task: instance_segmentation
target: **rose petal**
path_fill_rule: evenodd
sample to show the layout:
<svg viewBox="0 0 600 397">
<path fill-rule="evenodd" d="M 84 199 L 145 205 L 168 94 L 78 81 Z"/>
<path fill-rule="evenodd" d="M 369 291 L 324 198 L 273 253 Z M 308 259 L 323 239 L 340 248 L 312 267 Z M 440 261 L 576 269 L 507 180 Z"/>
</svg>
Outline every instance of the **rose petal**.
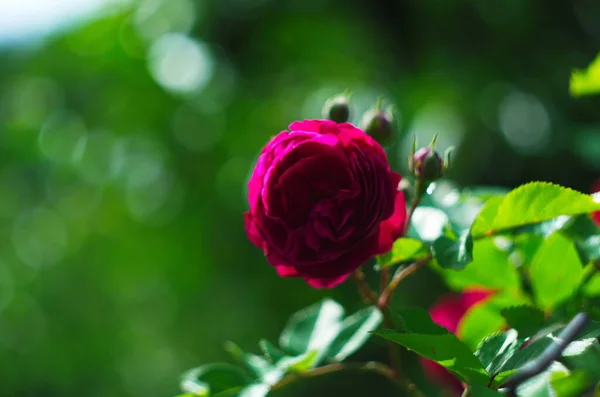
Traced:
<svg viewBox="0 0 600 397">
<path fill-rule="evenodd" d="M 312 278 L 304 277 L 307 283 L 314 288 L 332 288 L 342 283 L 348 278 L 348 274 L 340 276 L 331 278 Z"/>
<path fill-rule="evenodd" d="M 254 223 L 252 214 L 249 212 L 244 213 L 245 229 L 248 238 L 254 245 L 262 249 L 263 247 L 264 241 L 260 235 Z"/>
<path fill-rule="evenodd" d="M 381 254 L 385 253 L 392 249 L 394 241 L 403 235 L 405 227 L 407 215 L 406 204 L 404 193 L 402 191 L 398 191 L 395 199 L 394 212 L 391 217 L 382 222 L 381 221 L 379 232 L 379 246 L 378 253 Z"/>
<path fill-rule="evenodd" d="M 298 277 L 299 275 L 296 270 L 292 267 L 284 266 L 275 266 L 276 271 L 280 277 Z"/>
</svg>

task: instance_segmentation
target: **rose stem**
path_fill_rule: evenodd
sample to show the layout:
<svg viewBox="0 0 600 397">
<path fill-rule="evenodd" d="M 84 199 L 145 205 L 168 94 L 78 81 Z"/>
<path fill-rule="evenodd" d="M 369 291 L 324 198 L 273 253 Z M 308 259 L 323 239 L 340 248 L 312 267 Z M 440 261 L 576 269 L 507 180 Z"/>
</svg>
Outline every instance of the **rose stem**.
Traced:
<svg viewBox="0 0 600 397">
<path fill-rule="evenodd" d="M 365 276 L 361 269 L 359 268 L 351 275 L 357 285 L 360 294 L 366 302 L 373 305 L 379 309 L 383 316 L 383 320 L 385 328 L 393 329 L 393 323 L 391 319 L 388 306 L 381 307 L 378 303 L 379 299 L 375 292 L 370 287 L 366 281 Z M 392 378 L 399 382 L 409 393 L 419 397 L 423 396 L 416 386 L 402 378 L 399 357 L 399 347 L 394 342 L 387 340 L 390 363 L 392 367 Z"/>
<path fill-rule="evenodd" d="M 378 298 L 376 294 L 369 286 L 365 280 L 365 275 L 359 267 L 353 274 L 352 272 L 352 277 L 355 281 L 357 285 L 359 292 L 365 301 L 374 305 L 377 306 Z"/>
</svg>

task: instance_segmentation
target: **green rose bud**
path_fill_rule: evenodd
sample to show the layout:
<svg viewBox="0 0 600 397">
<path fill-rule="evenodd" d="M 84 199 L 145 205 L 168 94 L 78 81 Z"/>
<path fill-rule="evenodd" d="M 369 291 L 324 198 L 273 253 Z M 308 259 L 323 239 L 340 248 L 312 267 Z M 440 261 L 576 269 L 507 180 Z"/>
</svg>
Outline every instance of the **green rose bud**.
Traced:
<svg viewBox="0 0 600 397">
<path fill-rule="evenodd" d="M 350 108 L 349 101 L 350 103 L 349 93 L 345 93 L 343 94 L 337 95 L 327 100 L 322 110 L 322 118 L 330 120 L 340 123 L 347 122 L 350 117 Z"/>
<path fill-rule="evenodd" d="M 393 112 L 393 108 L 389 107 L 385 110 L 381 109 L 382 104 L 380 100 L 371 110 L 366 112 L 363 116 L 360 124 L 360 128 L 375 139 L 379 143 L 383 146 L 386 146 L 394 140 L 396 132 L 395 123 L 395 118 Z"/>
<path fill-rule="evenodd" d="M 425 147 L 420 149 L 414 154 L 413 165 L 414 169 L 413 170 L 415 176 L 420 179 L 427 182 L 432 182 L 442 177 L 444 172 L 444 162 L 441 156 L 431 147 Z"/>
</svg>

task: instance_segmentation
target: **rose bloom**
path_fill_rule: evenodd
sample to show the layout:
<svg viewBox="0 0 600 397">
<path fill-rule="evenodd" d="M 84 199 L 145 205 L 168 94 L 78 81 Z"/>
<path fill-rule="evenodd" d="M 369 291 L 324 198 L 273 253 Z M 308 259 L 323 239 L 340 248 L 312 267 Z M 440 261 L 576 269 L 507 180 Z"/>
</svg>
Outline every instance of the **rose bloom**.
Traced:
<svg viewBox="0 0 600 397">
<path fill-rule="evenodd" d="M 372 257 L 390 250 L 395 239 L 402 235 L 406 218 L 406 205 L 404 195 L 398 188 L 401 176 L 391 170 L 385 153 L 381 146 L 361 130 L 349 123 L 337 123 L 326 120 L 309 120 L 290 124 L 289 131 L 282 131 L 263 148 L 248 184 L 249 211 L 245 215 L 245 228 L 250 241 L 263 250 L 268 261 L 282 277 L 302 277 L 314 288 L 330 288 L 342 282 L 356 269 Z"/>
<path fill-rule="evenodd" d="M 457 333 L 460 322 L 469 309 L 475 305 L 482 302 L 492 295 L 490 291 L 479 289 L 464 290 L 461 294 L 450 294 L 442 296 L 432 307 L 429 312 L 432 319 L 437 324 L 446 328 L 453 333 Z M 460 381 L 444 367 L 432 361 L 421 358 L 421 365 L 426 375 L 433 381 L 448 391 L 450 395 L 459 395 L 463 392 L 463 387 Z"/>
<path fill-rule="evenodd" d="M 600 227 L 600 211 L 598 211 L 591 214 L 592 218 L 596 224 Z M 597 179 L 592 188 L 592 193 L 600 192 L 600 179 Z"/>
</svg>

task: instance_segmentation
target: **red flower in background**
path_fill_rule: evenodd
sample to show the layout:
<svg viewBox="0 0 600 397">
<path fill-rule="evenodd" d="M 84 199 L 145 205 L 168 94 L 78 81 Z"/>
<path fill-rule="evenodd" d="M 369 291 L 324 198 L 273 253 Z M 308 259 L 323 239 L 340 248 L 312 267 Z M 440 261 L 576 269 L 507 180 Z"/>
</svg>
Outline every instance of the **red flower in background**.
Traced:
<svg viewBox="0 0 600 397">
<path fill-rule="evenodd" d="M 311 287 L 330 288 L 342 282 L 355 270 L 372 257 L 390 250 L 395 239 L 402 235 L 406 218 L 406 205 L 404 195 L 397 187 L 402 177 L 391 170 L 384 150 L 373 138 L 351 124 L 322 120 L 312 120 L 291 123 L 289 130 L 281 132 L 263 148 L 248 185 L 249 210 L 245 215 L 246 232 L 251 242 L 263 250 L 268 261 L 282 277 L 303 277 Z"/>
<path fill-rule="evenodd" d="M 437 324 L 446 328 L 453 333 L 457 333 L 459 324 L 462 319 L 469 309 L 493 295 L 491 291 L 479 289 L 467 290 L 460 294 L 450 294 L 442 296 L 433 306 L 429 312 L 432 319 Z M 421 363 L 423 370 L 428 377 L 453 395 L 460 395 L 463 389 L 461 382 L 447 370 L 442 366 L 432 361 L 422 358 Z"/>
<path fill-rule="evenodd" d="M 592 218 L 596 224 L 600 227 L 600 211 L 598 211 L 591 214 Z M 592 187 L 592 193 L 600 192 L 600 179 L 598 179 L 594 184 Z"/>
</svg>

